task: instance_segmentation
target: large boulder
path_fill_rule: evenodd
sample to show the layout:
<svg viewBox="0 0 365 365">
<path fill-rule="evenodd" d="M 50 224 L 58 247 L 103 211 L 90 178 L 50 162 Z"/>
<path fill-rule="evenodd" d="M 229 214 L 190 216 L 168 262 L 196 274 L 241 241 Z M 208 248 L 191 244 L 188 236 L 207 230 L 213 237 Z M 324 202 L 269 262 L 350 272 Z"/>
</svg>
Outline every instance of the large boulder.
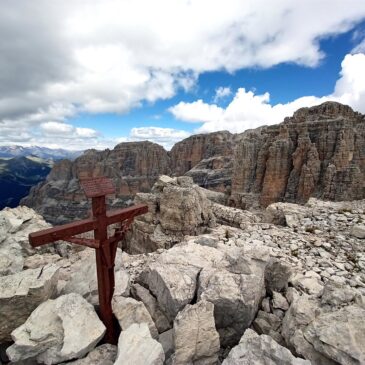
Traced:
<svg viewBox="0 0 365 365">
<path fill-rule="evenodd" d="M 41 252 L 41 249 L 36 250 L 30 246 L 28 238 L 29 233 L 42 229 L 49 228 L 50 225 L 44 221 L 42 217 L 38 215 L 35 211 L 27 207 L 21 206 L 13 209 L 7 207 L 0 212 L 0 276 L 13 274 L 22 270 L 24 263 L 24 258 L 37 252 Z M 46 249 L 42 248 L 43 252 Z"/>
<path fill-rule="evenodd" d="M 357 305 L 351 305 L 329 313 L 324 313 L 319 316 L 305 329 L 304 334 L 305 339 L 312 344 L 317 351 L 334 360 L 341 364 L 348 365 L 356 365 L 365 363 L 365 309 Z"/>
<path fill-rule="evenodd" d="M 245 250 L 241 248 L 231 248 L 226 250 L 224 260 L 212 267 L 206 267 L 202 269 L 199 278 L 198 298 L 206 300 L 213 303 L 215 308 L 214 312 L 216 325 L 220 336 L 222 346 L 231 346 L 238 342 L 246 328 L 250 326 L 255 317 L 261 302 L 265 295 L 265 283 L 264 276 L 265 268 L 268 258 L 268 252 L 257 249 L 254 251 Z"/>
<path fill-rule="evenodd" d="M 137 283 L 135 283 L 131 289 L 132 296 L 143 303 L 150 314 L 154 322 L 159 333 L 163 333 L 171 328 L 170 322 L 166 316 L 162 311 L 156 299 L 150 292 L 150 291 Z"/>
<path fill-rule="evenodd" d="M 349 365 L 362 364 L 365 360 L 365 337 L 364 333 L 365 323 L 365 310 L 364 299 L 357 290 L 330 282 L 324 288 L 323 292 L 320 296 L 303 294 L 302 296 L 295 297 L 283 320 L 282 334 L 288 346 L 295 352 L 316 364 L 334 365 L 339 363 Z"/>
<path fill-rule="evenodd" d="M 218 353 L 220 348 L 219 335 L 215 328 L 214 315 L 214 306 L 211 302 L 201 301 L 193 305 L 188 305 L 176 316 L 174 323 L 174 330 L 175 352 L 174 365 L 194 364 L 207 365 L 218 364 Z"/>
<path fill-rule="evenodd" d="M 134 364 L 132 365 L 163 365 L 165 358 L 164 351 L 161 344 L 155 340 L 151 338 L 150 332 L 146 323 L 142 323 L 138 324 L 133 324 L 127 328 L 127 330 L 121 332 L 118 343 L 118 355 L 114 365 Z"/>
<path fill-rule="evenodd" d="M 214 248 L 199 245 L 192 242 L 177 245 L 159 255 L 156 261 L 148 264 L 144 270 L 139 280 L 147 287 L 156 298 L 161 308 L 171 321 L 175 318 L 178 312 L 191 302 L 196 294 L 198 282 L 197 283 L 198 276 L 203 267 L 208 266 L 212 266 L 214 262 L 223 260 L 224 254 L 220 251 Z"/>
<path fill-rule="evenodd" d="M 358 225 L 354 225 L 351 230 L 351 235 L 357 238 L 361 239 L 365 239 L 365 225 L 361 224 L 356 224 Z"/>
<path fill-rule="evenodd" d="M 135 202 L 148 204 L 149 212 L 146 214 L 137 218 L 124 244 L 127 250 L 132 253 L 142 253 L 155 251 L 160 248 L 169 248 L 181 240 L 184 235 L 197 235 L 203 233 L 207 227 L 215 225 L 215 217 L 212 211 L 211 202 L 204 193 L 202 189 L 195 185 L 190 177 L 186 177 L 171 178 L 167 176 L 160 176 L 153 188 L 151 193 L 140 193 L 136 195 Z"/>
<path fill-rule="evenodd" d="M 27 270 L 11 275 L 0 277 L 0 343 L 11 340 L 11 332 L 24 323 L 31 313 L 43 302 L 50 298 L 56 293 L 58 277 L 58 267 L 55 265 L 47 265 L 41 268 Z"/>
<path fill-rule="evenodd" d="M 220 335 L 221 343 L 225 346 L 237 343 L 246 328 L 248 328 L 254 319 L 260 303 L 265 294 L 264 275 L 265 267 L 269 257 L 269 251 L 259 248 L 249 249 L 234 247 L 228 247 L 222 244 L 217 248 L 196 244 L 193 239 L 189 241 L 175 246 L 171 249 L 162 253 L 156 260 L 147 265 L 139 280 L 149 289 L 156 298 L 161 308 L 170 320 L 174 319 L 179 311 L 192 302 L 194 298 L 206 300 L 214 304 L 214 312 L 215 322 Z"/>
<path fill-rule="evenodd" d="M 61 294 L 77 293 L 81 295 L 93 305 L 99 305 L 98 288 L 97 275 L 95 253 L 93 249 L 87 249 L 80 253 L 80 259 L 73 263 L 67 270 L 67 277 L 63 278 L 68 280 L 65 285 L 61 290 Z M 129 296 L 130 285 L 128 273 L 122 268 L 122 252 L 118 247 L 115 262 L 115 290 L 118 295 Z"/>
<path fill-rule="evenodd" d="M 48 300 L 37 307 L 32 313 L 25 323 L 12 332 L 12 337 L 14 344 L 7 349 L 7 355 L 11 361 L 17 361 L 35 357 L 39 363 L 43 363 L 47 365 L 54 364 L 77 358 L 81 358 L 94 348 L 104 335 L 105 331 L 105 327 L 98 317 L 92 305 L 87 302 L 81 295 L 75 293 L 62 296 L 54 300 Z"/>
<path fill-rule="evenodd" d="M 151 317 L 144 304 L 132 298 L 127 298 L 120 296 L 114 296 L 112 303 L 113 312 L 117 319 L 122 329 L 122 330 L 126 330 L 129 326 L 135 323 L 146 323 L 153 338 L 158 338 L 158 332 L 154 323 Z"/>
<path fill-rule="evenodd" d="M 260 365 L 264 364 L 277 365 L 311 365 L 310 361 L 301 359 L 294 356 L 292 354 L 289 350 L 275 342 L 270 336 L 264 335 L 259 335 L 251 329 L 247 329 L 241 339 L 238 345 L 233 348 L 226 359 L 224 360 L 222 365 Z"/>
</svg>

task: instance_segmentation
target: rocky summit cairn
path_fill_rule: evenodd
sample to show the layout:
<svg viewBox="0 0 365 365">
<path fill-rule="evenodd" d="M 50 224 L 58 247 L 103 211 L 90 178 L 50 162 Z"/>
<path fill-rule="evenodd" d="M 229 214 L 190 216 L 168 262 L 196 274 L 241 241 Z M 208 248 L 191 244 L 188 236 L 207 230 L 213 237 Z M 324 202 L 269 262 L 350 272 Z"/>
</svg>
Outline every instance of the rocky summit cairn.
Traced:
<svg viewBox="0 0 365 365">
<path fill-rule="evenodd" d="M 311 197 L 305 205 L 278 202 L 254 213 L 222 205 L 224 194 L 206 190 L 194 184 L 189 176 L 172 178 L 162 174 L 148 193 L 139 193 L 134 200 L 148 205 L 150 212 L 136 219 L 128 236 L 117 251 L 114 270 L 116 282 L 112 305 L 116 325 L 119 329 L 117 346 L 102 344 L 105 327 L 98 317 L 99 307 L 96 281 L 94 249 L 81 247 L 77 249 L 64 244 L 49 247 L 48 251 L 33 249 L 23 239 L 29 228 L 47 224 L 29 208 L 6 209 L 2 213 L 4 238 L 0 244 L 0 262 L 13 258 L 0 278 L 0 354 L 2 362 L 18 364 L 59 364 L 208 365 L 262 365 L 360 365 L 365 363 L 365 239 L 362 233 L 365 222 L 365 200 L 338 202 L 322 201 Z M 8 246 L 18 248 L 9 256 Z"/>
</svg>

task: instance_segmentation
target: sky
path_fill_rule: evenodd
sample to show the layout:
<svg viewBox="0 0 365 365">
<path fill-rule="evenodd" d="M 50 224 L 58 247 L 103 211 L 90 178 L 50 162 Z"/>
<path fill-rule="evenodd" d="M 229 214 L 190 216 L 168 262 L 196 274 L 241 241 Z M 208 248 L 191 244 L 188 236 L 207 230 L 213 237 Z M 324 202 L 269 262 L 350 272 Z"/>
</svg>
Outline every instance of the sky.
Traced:
<svg viewBox="0 0 365 365">
<path fill-rule="evenodd" d="M 119 142 L 149 140 L 170 149 L 174 143 L 193 134 L 225 130 L 237 133 L 260 126 L 279 123 L 299 108 L 313 106 L 329 100 L 341 102 L 365 114 L 365 0 L 254 0 L 71 0 L 1 0 L 0 23 L 0 145 L 42 146 L 75 150 L 112 148 Z"/>
</svg>

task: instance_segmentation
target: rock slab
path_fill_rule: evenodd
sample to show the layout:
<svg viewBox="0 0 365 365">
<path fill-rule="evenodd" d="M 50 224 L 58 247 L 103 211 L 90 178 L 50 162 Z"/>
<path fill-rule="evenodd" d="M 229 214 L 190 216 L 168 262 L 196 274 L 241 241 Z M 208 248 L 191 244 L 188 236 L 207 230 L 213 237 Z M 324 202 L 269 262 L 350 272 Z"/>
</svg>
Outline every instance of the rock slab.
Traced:
<svg viewBox="0 0 365 365">
<path fill-rule="evenodd" d="M 81 295 L 75 293 L 62 296 L 54 300 L 49 300 L 43 303 L 35 309 L 25 323 L 12 332 L 12 337 L 14 344 L 7 349 L 7 355 L 11 361 L 18 361 L 36 357 L 38 362 L 48 365 L 54 364 L 73 359 L 81 358 L 94 348 L 103 336 L 105 332 L 105 327 L 98 317 L 92 305 L 87 302 Z"/>
</svg>

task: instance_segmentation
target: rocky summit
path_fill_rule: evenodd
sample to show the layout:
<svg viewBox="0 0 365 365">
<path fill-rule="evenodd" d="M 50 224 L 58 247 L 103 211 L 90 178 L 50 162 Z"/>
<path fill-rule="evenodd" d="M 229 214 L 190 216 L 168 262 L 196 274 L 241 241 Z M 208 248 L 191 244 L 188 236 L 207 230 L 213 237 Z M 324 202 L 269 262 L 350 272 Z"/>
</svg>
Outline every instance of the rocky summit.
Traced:
<svg viewBox="0 0 365 365">
<path fill-rule="evenodd" d="M 116 195 L 109 200 L 112 206 L 124 206 L 130 202 L 138 192 L 149 193 L 154 183 L 161 174 L 176 176 L 186 175 L 192 177 L 196 184 L 225 194 L 225 199 L 230 205 L 245 209 L 266 207 L 272 203 L 279 202 L 306 203 L 310 197 L 326 200 L 343 201 L 365 198 L 365 116 L 353 111 L 350 107 L 334 102 L 327 102 L 318 106 L 300 109 L 280 124 L 262 127 L 239 134 L 232 134 L 226 131 L 191 136 L 175 145 L 169 153 L 160 146 L 150 142 L 131 142 L 118 144 L 113 150 L 97 151 L 91 149 L 72 162 L 66 160 L 56 163 L 45 181 L 32 188 L 30 195 L 22 200 L 22 204 L 32 207 L 51 223 L 63 223 L 76 218 L 86 217 L 89 207 L 79 186 L 78 179 L 84 177 L 106 176 L 112 178 L 117 188 Z"/>
<path fill-rule="evenodd" d="M 4 262 L 0 276 L 0 362 L 7 364 L 65 364 L 202 365 L 358 365 L 365 364 L 365 200 L 333 202 L 311 198 L 303 205 L 285 202 L 272 203 L 259 211 L 251 212 L 223 205 L 225 194 L 204 189 L 195 184 L 190 176 L 175 177 L 159 176 L 149 192 L 137 193 L 135 201 L 148 204 L 150 212 L 137 218 L 118 251 L 115 266 L 116 286 L 112 303 L 115 319 L 121 329 L 115 345 L 103 344 L 104 326 L 97 315 L 98 305 L 94 250 L 58 243 L 41 249 L 32 249 L 25 238 L 29 232 L 49 226 L 40 215 L 25 207 L 0 211 L 0 262 Z M 303 112 L 303 118 L 312 117 L 311 111 Z"/>
</svg>

